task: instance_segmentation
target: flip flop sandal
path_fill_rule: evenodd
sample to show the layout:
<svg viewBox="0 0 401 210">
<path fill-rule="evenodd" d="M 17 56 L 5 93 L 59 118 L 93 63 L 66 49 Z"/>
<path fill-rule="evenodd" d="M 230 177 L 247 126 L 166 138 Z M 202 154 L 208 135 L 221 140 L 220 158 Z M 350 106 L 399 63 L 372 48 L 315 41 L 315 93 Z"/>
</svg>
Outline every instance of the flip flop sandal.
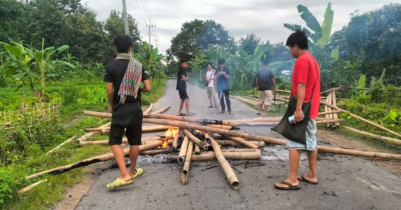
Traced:
<svg viewBox="0 0 401 210">
<path fill-rule="evenodd" d="M 143 173 L 144 172 L 142 168 L 138 168 L 137 167 L 136 172 L 134 176 L 132 176 L 132 180 L 133 179 L 140 177 Z"/>
<path fill-rule="evenodd" d="M 194 116 L 196 114 L 194 113 L 189 113 L 185 116 Z"/>
<path fill-rule="evenodd" d="M 276 188 L 280 190 L 298 190 L 301 188 L 297 185 L 298 186 L 295 186 L 287 182 L 284 181 L 279 184 L 283 184 L 289 187 L 280 187 L 276 185 L 274 185 L 275 187 Z"/>
<path fill-rule="evenodd" d="M 255 115 L 261 115 L 261 113 L 259 112 Z"/>
<path fill-rule="evenodd" d="M 177 116 L 187 116 L 183 113 L 182 113 Z"/>
<path fill-rule="evenodd" d="M 133 180 L 128 180 L 126 181 L 119 178 L 118 178 L 113 182 L 109 183 L 106 185 L 107 189 L 114 189 L 119 187 L 126 186 L 132 184 L 133 184 Z"/>
<path fill-rule="evenodd" d="M 320 182 L 313 182 L 309 180 L 308 180 L 303 176 L 298 176 L 297 178 L 298 180 L 306 182 L 310 184 L 316 185 Z"/>
</svg>

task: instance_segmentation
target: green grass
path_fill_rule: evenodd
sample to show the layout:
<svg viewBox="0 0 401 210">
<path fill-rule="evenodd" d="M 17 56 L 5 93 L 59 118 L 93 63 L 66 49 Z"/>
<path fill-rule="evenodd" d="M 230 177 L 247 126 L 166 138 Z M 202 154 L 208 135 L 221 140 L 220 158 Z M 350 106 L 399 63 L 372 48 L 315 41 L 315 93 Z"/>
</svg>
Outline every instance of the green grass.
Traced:
<svg viewBox="0 0 401 210">
<path fill-rule="evenodd" d="M 4 208 L 7 209 L 16 210 L 47 209 L 52 208 L 55 203 L 63 199 L 67 188 L 76 185 L 81 181 L 85 174 L 84 168 L 78 168 L 60 175 L 47 175 L 28 181 L 24 181 L 23 185 L 26 186 L 43 179 L 48 178 L 48 182 L 44 183 L 25 194 L 20 197 L 15 194 L 16 197 L 14 201 Z M 23 177 L 36 173 L 53 168 L 69 164 L 98 155 L 108 153 L 110 150 L 108 146 L 100 145 L 89 145 L 80 147 L 75 141 L 67 144 L 57 151 L 50 155 L 46 156 L 44 151 L 39 154 L 33 154 L 22 163 L 11 166 L 10 170 L 18 171 Z M 107 103 L 99 103 L 101 104 L 87 105 L 79 108 L 63 115 L 60 120 L 60 125 L 64 125 L 73 119 L 77 119 L 75 123 L 69 125 L 64 133 L 64 141 L 74 135 L 79 137 L 84 134 L 83 128 L 96 127 L 107 122 L 99 123 L 100 119 L 95 117 L 82 116 L 82 110 L 86 109 L 100 111 L 106 111 Z M 167 78 L 152 81 L 152 92 L 142 95 L 143 105 L 154 103 L 164 94 Z M 53 146 L 49 147 L 47 151 L 62 142 L 56 142 Z M 99 135 L 95 135 L 94 139 L 100 139 Z M 7 90 L 2 89 L 3 93 Z M 103 138 L 108 139 L 104 135 Z"/>
</svg>

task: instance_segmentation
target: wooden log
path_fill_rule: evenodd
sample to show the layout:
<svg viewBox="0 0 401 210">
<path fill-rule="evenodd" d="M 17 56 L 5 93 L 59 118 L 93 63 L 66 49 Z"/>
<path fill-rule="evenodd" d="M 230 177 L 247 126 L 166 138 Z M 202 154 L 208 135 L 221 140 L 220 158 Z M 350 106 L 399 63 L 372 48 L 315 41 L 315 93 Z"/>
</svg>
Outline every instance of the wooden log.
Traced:
<svg viewBox="0 0 401 210">
<path fill-rule="evenodd" d="M 342 90 L 342 87 L 336 87 L 338 88 L 334 88 L 321 92 L 321 94 L 330 93 L 330 92 Z"/>
<path fill-rule="evenodd" d="M 38 173 L 25 177 L 27 179 L 31 179 L 39 177 L 45 174 L 50 174 L 52 175 L 61 174 L 76 168 L 82 167 L 93 164 L 99 162 L 101 162 L 109 160 L 114 159 L 114 155 L 113 153 L 109 153 L 107 154 L 101 155 L 86 159 L 78 162 L 63 166 L 55 168 Z M 164 141 L 156 141 L 152 144 L 142 145 L 139 146 L 139 152 L 156 148 L 162 145 Z M 124 149 L 124 154 L 128 156 L 130 149 L 128 148 L 129 149 Z"/>
<path fill-rule="evenodd" d="M 193 142 L 191 141 L 189 141 L 185 161 L 182 172 L 181 181 L 182 185 L 186 185 L 188 181 L 188 176 L 189 168 L 191 160 L 192 153 L 193 149 Z"/>
<path fill-rule="evenodd" d="M 256 118 L 244 119 L 234 120 L 230 120 L 230 122 L 241 123 L 246 123 L 263 122 L 278 122 L 283 118 L 281 117 L 270 117 L 266 118 Z"/>
<path fill-rule="evenodd" d="M 401 145 L 401 140 L 384 136 L 382 136 L 367 132 L 356 129 L 346 126 L 341 126 L 349 131 L 362 135 L 367 136 L 378 139 L 390 142 L 396 144 Z"/>
<path fill-rule="evenodd" d="M 143 112 L 143 115 L 146 115 L 150 113 L 150 111 L 152 111 L 154 105 L 152 102 L 149 107 Z"/>
<path fill-rule="evenodd" d="M 84 115 L 99 117 L 106 118 L 110 118 L 112 117 L 112 113 L 101 112 L 89 111 L 83 111 Z"/>
<path fill-rule="evenodd" d="M 70 138 L 57 146 L 46 153 L 46 155 L 47 155 L 57 150 L 62 146 L 74 140 L 76 136 L 74 136 Z"/>
<path fill-rule="evenodd" d="M 222 146 L 240 146 L 242 145 L 238 143 L 231 140 L 216 140 L 216 142 Z M 265 147 L 265 142 L 263 141 L 247 141 L 249 142 L 257 146 L 259 147 L 257 148 L 261 148 Z"/>
<path fill-rule="evenodd" d="M 171 153 L 171 151 L 169 150 L 165 150 L 166 149 L 162 150 L 149 150 L 140 152 L 140 155 L 151 155 L 162 154 Z"/>
<path fill-rule="evenodd" d="M 177 159 L 179 164 L 182 165 L 185 163 L 185 159 L 188 146 L 189 142 L 188 137 L 186 136 L 184 136 L 184 139 L 181 146 L 179 154 L 179 158 Z"/>
<path fill-rule="evenodd" d="M 90 132 L 82 136 L 78 139 L 77 140 L 78 143 L 80 143 L 92 137 L 97 133 L 99 132 L 96 131 L 94 132 Z M 106 127 L 111 125 L 111 122 L 110 122 L 108 123 L 107 123 L 99 127 L 100 128 Z"/>
<path fill-rule="evenodd" d="M 275 90 L 275 92 L 282 93 L 291 93 L 291 91 L 289 90 Z"/>
<path fill-rule="evenodd" d="M 170 106 L 167 106 L 163 108 L 154 112 L 151 113 L 153 114 L 161 114 L 165 112 L 169 109 L 170 109 Z"/>
<path fill-rule="evenodd" d="M 184 129 L 183 132 L 187 137 L 197 145 L 204 149 L 206 152 L 209 149 L 210 145 L 207 141 L 202 141 L 196 137 L 190 132 L 188 130 Z"/>
<path fill-rule="evenodd" d="M 280 139 L 264 136 L 251 134 L 235 131 L 219 129 L 212 128 L 204 126 L 189 124 L 184 123 L 180 122 L 169 122 L 164 120 L 148 119 L 143 120 L 148 120 L 155 124 L 163 124 L 175 126 L 190 129 L 202 130 L 203 131 L 210 132 L 239 137 L 250 140 L 263 141 L 272 144 L 285 145 L 286 143 L 285 139 Z M 372 157 L 388 159 L 392 159 L 401 160 L 401 155 L 394 154 L 384 153 L 364 152 L 356 150 L 350 150 L 339 148 L 330 147 L 324 146 L 318 146 L 318 150 L 324 152 L 332 152 L 337 154 L 341 154 L 357 156 L 368 157 Z"/>
<path fill-rule="evenodd" d="M 152 132 L 165 131 L 169 129 L 175 129 L 175 127 L 167 126 L 142 126 L 142 132 L 145 133 Z M 84 130 L 87 132 L 92 132 L 101 131 L 103 133 L 109 133 L 110 127 L 104 127 L 102 128 L 88 128 Z"/>
<path fill-rule="evenodd" d="M 331 91 L 326 99 L 326 103 L 329 103 L 330 98 L 331 94 Z M 332 111 L 328 106 L 325 106 L 325 112 L 329 112 Z M 330 115 L 331 114 L 327 114 L 326 116 L 325 114 L 325 118 L 328 120 L 331 120 Z M 330 126 L 330 123 L 326 123 L 327 128 L 331 127 Z"/>
<path fill-rule="evenodd" d="M 200 154 L 201 152 L 200 146 L 196 144 L 195 145 L 195 154 Z"/>
<path fill-rule="evenodd" d="M 378 124 L 361 117 L 338 107 L 331 105 L 321 101 L 321 103 L 332 108 L 337 110 L 341 110 L 342 112 L 347 113 L 351 116 L 359 120 L 369 124 L 373 126 L 388 132 L 396 136 L 401 137 L 401 134 L 398 133 L 384 127 Z"/>
<path fill-rule="evenodd" d="M 87 145 L 107 145 L 109 144 L 109 140 L 96 140 L 92 141 L 84 141 L 79 143 L 80 146 Z M 152 137 L 150 138 L 142 138 L 142 143 L 149 141 L 156 140 L 161 140 L 161 137 Z M 127 138 L 123 138 L 122 143 L 123 144 L 128 144 L 128 142 Z"/>
<path fill-rule="evenodd" d="M 174 138 L 172 146 L 172 151 L 177 151 L 178 142 L 180 135 L 179 136 L 181 129 L 178 128 L 178 132 Z"/>
<path fill-rule="evenodd" d="M 232 148 L 228 149 L 221 149 L 222 152 L 254 152 L 259 150 L 260 151 L 259 149 L 235 149 Z"/>
<path fill-rule="evenodd" d="M 44 180 L 39 181 L 32 184 L 18 191 L 18 194 L 22 194 L 27 192 L 31 190 L 37 186 L 48 181 L 48 179 L 44 179 Z"/>
<path fill-rule="evenodd" d="M 220 165 L 224 171 L 230 184 L 232 187 L 232 188 L 236 190 L 240 188 L 240 184 L 238 179 L 235 174 L 231 166 L 228 162 L 224 157 L 224 155 L 223 155 L 219 145 L 218 144 L 213 138 L 213 137 L 205 133 L 205 137 L 210 139 L 216 158 L 220 164 Z"/>
<path fill-rule="evenodd" d="M 342 119 L 338 119 L 336 120 L 333 119 L 329 120 L 317 120 L 316 123 L 318 124 L 331 123 L 335 123 L 345 121 Z"/>
<path fill-rule="evenodd" d="M 210 124 L 205 125 L 209 127 L 224 129 L 229 130 L 230 130 L 234 127 L 230 126 L 224 125 Z"/>
<path fill-rule="evenodd" d="M 331 114 L 340 113 L 343 111 L 338 110 L 334 110 L 330 112 L 320 112 L 319 115 L 324 115 Z"/>
<path fill-rule="evenodd" d="M 261 152 L 260 150 L 256 150 L 252 152 L 222 152 L 224 156 L 226 159 L 235 160 L 260 160 L 261 156 Z M 206 151 L 208 152 L 203 152 L 198 155 L 194 154 L 192 154 L 191 160 L 192 162 L 199 161 L 211 161 L 216 159 L 215 154 L 213 151 Z M 169 158 L 173 160 L 179 159 L 177 155 L 170 155 Z"/>
<path fill-rule="evenodd" d="M 226 136 L 227 138 L 236 142 L 250 148 L 257 149 L 258 147 L 257 145 L 253 144 L 248 141 L 247 141 L 240 137 Z"/>
</svg>

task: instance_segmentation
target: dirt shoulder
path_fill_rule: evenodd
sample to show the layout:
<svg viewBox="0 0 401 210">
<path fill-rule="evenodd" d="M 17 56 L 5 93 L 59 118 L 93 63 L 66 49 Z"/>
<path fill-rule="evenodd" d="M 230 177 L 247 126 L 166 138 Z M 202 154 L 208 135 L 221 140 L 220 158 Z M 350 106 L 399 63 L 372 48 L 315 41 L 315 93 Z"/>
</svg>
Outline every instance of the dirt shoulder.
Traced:
<svg viewBox="0 0 401 210">
<path fill-rule="evenodd" d="M 391 153 L 388 150 L 375 148 L 371 146 L 367 145 L 360 141 L 350 136 L 326 129 L 318 129 L 317 136 L 320 138 L 324 139 L 337 146 L 346 149 L 366 151 L 372 152 Z M 387 170 L 401 177 L 401 161 L 386 160 L 374 159 L 370 159 L 370 161 L 385 168 Z"/>
</svg>

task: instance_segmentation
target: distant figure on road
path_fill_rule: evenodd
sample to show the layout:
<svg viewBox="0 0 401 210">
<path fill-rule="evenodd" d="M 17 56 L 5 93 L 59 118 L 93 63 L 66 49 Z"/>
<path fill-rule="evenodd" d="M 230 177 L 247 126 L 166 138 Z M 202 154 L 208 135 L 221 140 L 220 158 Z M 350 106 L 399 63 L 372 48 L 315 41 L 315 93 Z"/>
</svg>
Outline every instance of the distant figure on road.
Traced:
<svg viewBox="0 0 401 210">
<path fill-rule="evenodd" d="M 257 115 L 261 115 L 261 111 L 263 104 L 264 106 L 264 115 L 266 116 L 270 105 L 272 104 L 273 100 L 273 92 L 276 88 L 276 82 L 273 74 L 273 70 L 269 67 L 269 61 L 264 55 L 261 60 L 263 64 L 263 68 L 259 69 L 256 77 L 256 86 L 259 91 L 259 97 L 260 101 L 259 102 Z"/>
<path fill-rule="evenodd" d="M 105 75 L 104 80 L 107 86 L 107 92 L 109 107 L 109 111 L 112 115 L 111 126 L 109 134 L 109 144 L 114 155 L 120 171 L 120 177 L 106 186 L 108 190 L 127 185 L 132 184 L 134 179 L 142 175 L 143 171 L 141 168 L 135 169 L 137 158 L 139 153 L 138 146 L 141 145 L 142 125 L 143 114 L 141 108 L 141 92 L 149 92 L 151 89 L 149 78 L 145 72 L 141 63 L 134 59 L 131 54 L 132 40 L 128 35 L 119 35 L 114 39 L 114 44 L 118 52 L 117 58 L 105 67 Z M 128 172 L 125 162 L 125 154 L 121 146 L 124 130 L 126 134 L 130 148 L 130 157 L 131 165 Z M 140 88 L 141 83 L 144 83 L 144 88 Z"/>
<path fill-rule="evenodd" d="M 179 109 L 178 116 L 190 116 L 194 114 L 190 113 L 189 106 L 189 98 L 187 92 L 187 87 L 186 83 L 188 80 L 187 72 L 186 72 L 188 65 L 186 60 L 182 60 L 181 63 L 181 65 L 178 71 L 177 80 L 177 84 L 176 89 L 178 90 L 180 98 L 180 105 Z M 182 108 L 183 110 L 184 103 L 185 103 L 187 114 L 182 113 Z"/>
<path fill-rule="evenodd" d="M 221 106 L 222 111 L 219 113 L 225 113 L 225 108 L 224 97 L 225 99 L 229 114 L 232 114 L 231 106 L 230 102 L 229 93 L 229 83 L 230 73 L 229 69 L 225 66 L 225 59 L 220 59 L 218 60 L 219 68 L 217 72 L 216 71 L 217 79 L 217 87 L 218 95 Z"/>
<path fill-rule="evenodd" d="M 219 106 L 216 95 L 215 86 L 216 82 L 215 80 L 216 76 L 215 74 L 216 70 L 213 69 L 212 63 L 208 63 L 207 65 L 207 69 L 208 69 L 205 75 L 205 79 L 207 82 L 207 87 L 206 87 L 208 99 L 209 99 L 209 107 L 207 108 L 213 108 L 213 107 L 217 108 L 218 113 L 219 111 Z"/>
<path fill-rule="evenodd" d="M 287 179 L 280 183 L 276 183 L 275 187 L 282 190 L 296 190 L 300 189 L 299 185 L 299 181 L 303 181 L 312 184 L 318 184 L 318 180 L 316 175 L 317 153 L 318 155 L 316 133 L 317 132 L 316 121 L 319 112 L 320 98 L 320 72 L 319 65 L 315 58 L 308 52 L 308 37 L 306 36 L 304 31 L 296 31 L 287 38 L 286 46 L 288 46 L 293 57 L 297 59 L 295 63 L 292 79 L 292 85 L 291 92 L 297 100 L 296 109 L 294 115 L 295 123 L 301 122 L 303 120 L 303 112 L 302 108 L 304 103 L 311 101 L 310 118 L 307 125 L 306 132 L 306 144 L 304 144 L 287 139 L 286 146 L 289 150 L 290 168 L 290 174 Z M 309 172 L 305 175 L 302 176 L 298 175 L 298 169 L 300 158 L 300 150 L 307 150 L 309 165 Z"/>
</svg>

